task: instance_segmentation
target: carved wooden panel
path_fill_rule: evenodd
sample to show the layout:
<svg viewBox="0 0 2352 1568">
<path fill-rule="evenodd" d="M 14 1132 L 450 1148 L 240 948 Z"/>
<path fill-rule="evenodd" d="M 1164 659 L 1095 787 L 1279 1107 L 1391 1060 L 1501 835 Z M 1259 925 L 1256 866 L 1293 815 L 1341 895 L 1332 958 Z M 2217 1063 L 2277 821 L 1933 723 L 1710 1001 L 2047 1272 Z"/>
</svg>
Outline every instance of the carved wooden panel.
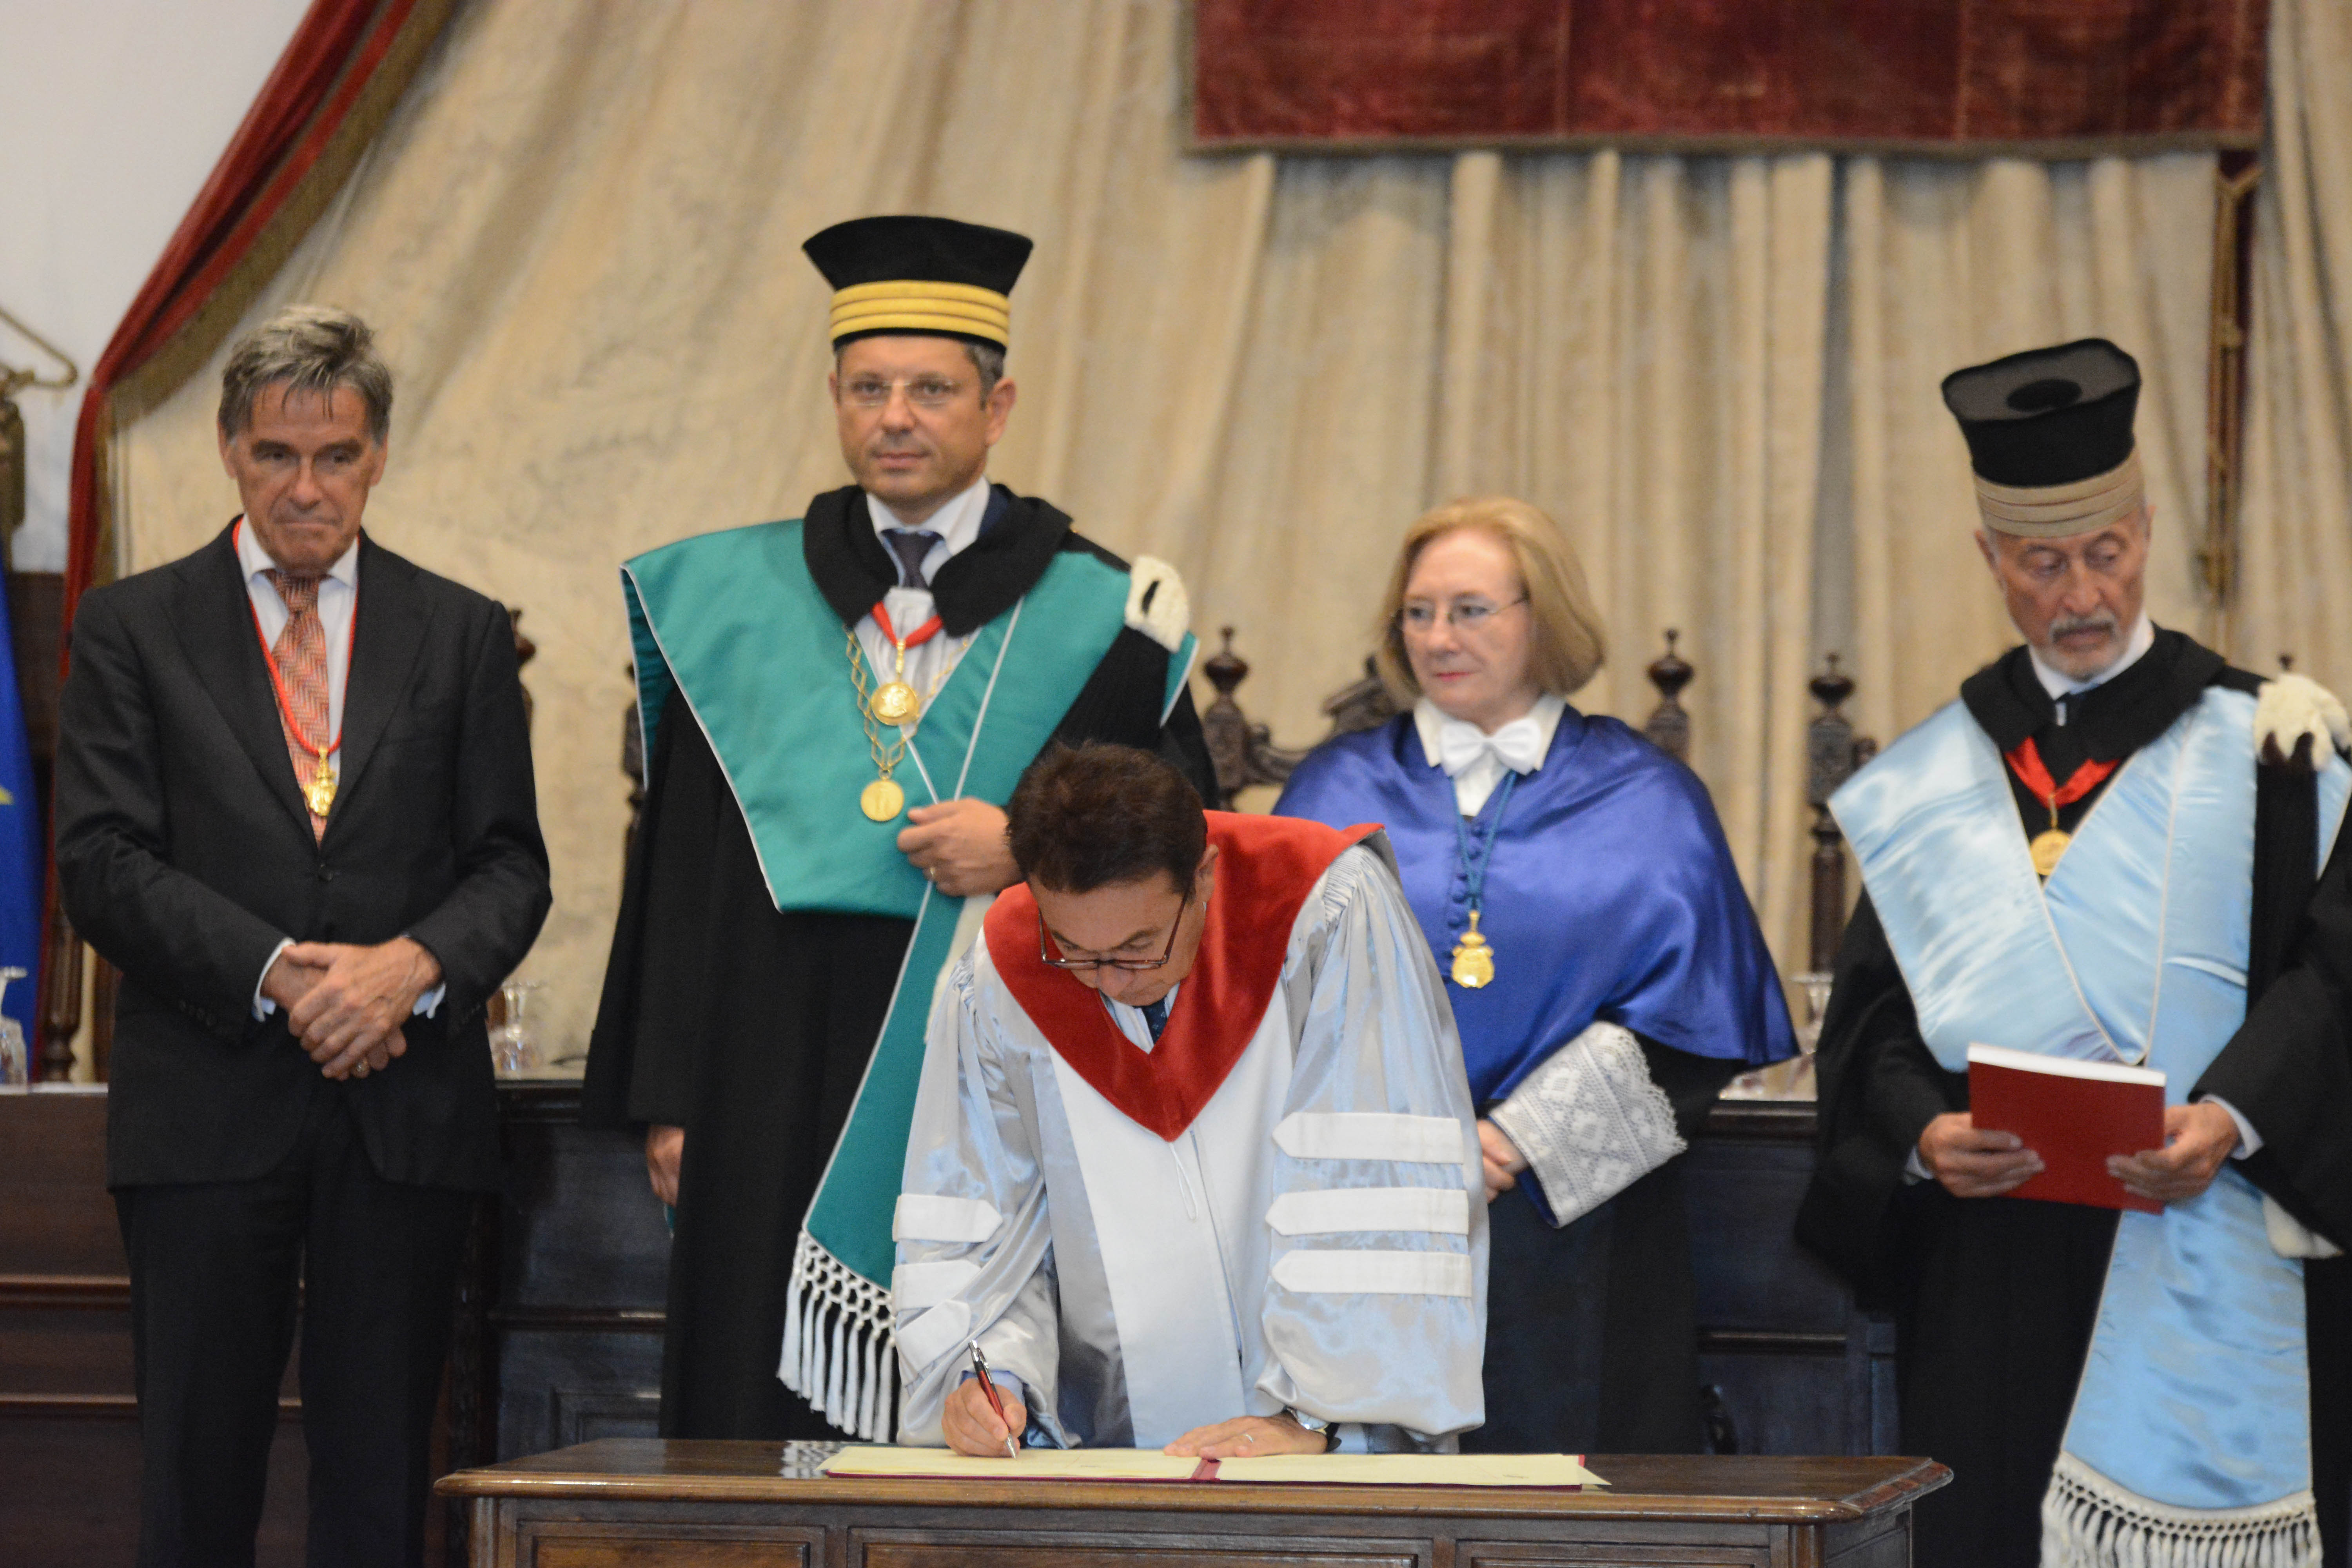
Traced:
<svg viewBox="0 0 2352 1568">
<path fill-rule="evenodd" d="M 134 1400 L 128 1268 L 111 1201 L 104 1186 L 105 1095 L 73 1090 L 0 1096 L 0 1148 L 9 1158 L 10 1198 L 0 1205 L 0 1563 L 10 1568 L 71 1568 L 133 1561 L 139 1521 L 140 1434 Z M 263 1568 L 299 1564 L 303 1557 L 307 1466 L 293 1366 L 284 1384 L 256 1560 Z"/>
<path fill-rule="evenodd" d="M 1465 1542 L 1456 1548 L 1456 1568 L 1536 1568 L 1544 1564 L 1575 1565 L 1580 1568 L 1770 1568 L 1774 1558 L 1772 1550 L 1677 1543 L 1654 1546 L 1612 1542 L 1592 1544 L 1509 1542 Z"/>
<path fill-rule="evenodd" d="M 657 1387 L 622 1391 L 573 1389 L 558 1386 L 550 1391 L 551 1416 L 549 1447 L 562 1448 L 609 1436 L 652 1437 L 659 1435 L 660 1394 Z"/>
<path fill-rule="evenodd" d="M 1217 1568 L 1423 1568 L 1426 1557 L 1417 1547 L 1402 1547 L 1393 1554 L 1367 1554 L 1360 1542 L 1318 1542 L 1307 1536 L 1278 1542 L 1214 1539 L 1139 1546 L 1131 1539 L 1068 1545 L 1052 1542 L 961 1539 L 945 1531 L 933 1538 L 876 1539 L 877 1532 L 853 1531 L 852 1563 L 866 1568 L 1112 1568 L 1124 1564 L 1140 1564 L 1147 1568 L 1186 1568 L 1193 1563 Z"/>
<path fill-rule="evenodd" d="M 823 1530 L 687 1523 L 646 1524 L 526 1521 L 517 1533 L 514 1568 L 803 1568 L 824 1560 Z"/>
</svg>

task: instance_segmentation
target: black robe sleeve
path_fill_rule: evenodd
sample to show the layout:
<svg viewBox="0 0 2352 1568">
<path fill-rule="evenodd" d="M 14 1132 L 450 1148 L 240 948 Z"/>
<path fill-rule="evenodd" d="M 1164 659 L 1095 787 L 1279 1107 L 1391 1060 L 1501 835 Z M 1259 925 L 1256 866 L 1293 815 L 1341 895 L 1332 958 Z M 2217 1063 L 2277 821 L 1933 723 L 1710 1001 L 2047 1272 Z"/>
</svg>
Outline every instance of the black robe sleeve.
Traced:
<svg viewBox="0 0 2352 1568">
<path fill-rule="evenodd" d="M 685 714 L 680 701 L 657 736 L 640 820 L 630 848 L 622 900 L 583 1082 L 583 1117 L 593 1125 L 685 1124 L 689 1117 L 698 1042 L 708 1037 L 709 962 L 725 933 L 713 886 L 736 879 L 713 876 L 718 857 L 741 837 L 734 800 L 700 727 Z"/>
<path fill-rule="evenodd" d="M 1866 1303 L 1884 1302 L 1894 1288 L 1889 1215 L 1920 1133 L 1936 1115 L 1968 1109 L 1967 1075 L 1947 1072 L 1937 1064 L 1920 1037 L 1913 1002 L 1866 892 L 1847 925 L 1833 968 L 1833 986 L 1816 1055 L 1819 1123 L 1816 1172 L 1796 1220 L 1798 1238 L 1837 1268 Z"/>
<path fill-rule="evenodd" d="M 2340 1247 L 2352 1248 L 2352 856 L 2341 834 L 2294 938 L 2290 960 L 2255 1003 L 2243 1025 L 2194 1087 L 2190 1099 L 2218 1096 L 2244 1116 L 2262 1138 L 2262 1148 L 2238 1165 L 2244 1174 L 2297 1219 Z"/>
<path fill-rule="evenodd" d="M 1087 740 L 1110 742 L 1157 752 L 1185 774 L 1205 803 L 1216 799 L 1213 771 L 1188 685 L 1161 721 L 1160 714 L 1172 655 L 1147 635 L 1130 626 L 1121 630 L 1057 726 L 1054 739 L 1072 744 Z"/>
</svg>

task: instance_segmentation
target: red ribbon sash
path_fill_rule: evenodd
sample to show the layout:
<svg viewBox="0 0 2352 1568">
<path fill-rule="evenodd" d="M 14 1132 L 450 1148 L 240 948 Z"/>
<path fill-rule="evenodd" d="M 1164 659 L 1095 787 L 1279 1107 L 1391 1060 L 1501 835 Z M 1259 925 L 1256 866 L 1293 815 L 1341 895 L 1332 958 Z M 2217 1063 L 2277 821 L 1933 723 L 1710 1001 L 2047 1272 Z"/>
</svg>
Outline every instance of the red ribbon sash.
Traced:
<svg viewBox="0 0 2352 1568">
<path fill-rule="evenodd" d="M 1342 851 L 1379 830 L 1371 824 L 1339 830 L 1302 819 L 1209 812 L 1209 841 L 1221 848 L 1198 957 L 1181 984 L 1162 1034 L 1151 1051 L 1140 1050 L 1120 1032 L 1097 992 L 1072 974 L 1040 962 L 1036 902 L 1025 884 L 1016 884 L 999 897 L 985 918 L 984 933 L 991 959 L 1013 997 L 1066 1062 L 1129 1119 L 1172 1142 L 1206 1106 L 1254 1038 L 1279 980 L 1292 927 L 1310 889 Z"/>
<path fill-rule="evenodd" d="M 887 610 L 885 602 L 878 601 L 870 613 L 879 627 L 901 655 L 908 648 L 920 645 L 941 631 L 943 624 L 940 615 L 935 614 L 913 633 L 903 638 L 899 637 Z"/>
<path fill-rule="evenodd" d="M 2063 786 L 2055 783 L 2041 757 L 2035 741 L 2030 737 L 2004 756 L 2005 762 L 2027 789 L 2046 802 L 2053 812 L 2084 797 L 2114 772 L 2120 761 L 2084 761 Z"/>
</svg>

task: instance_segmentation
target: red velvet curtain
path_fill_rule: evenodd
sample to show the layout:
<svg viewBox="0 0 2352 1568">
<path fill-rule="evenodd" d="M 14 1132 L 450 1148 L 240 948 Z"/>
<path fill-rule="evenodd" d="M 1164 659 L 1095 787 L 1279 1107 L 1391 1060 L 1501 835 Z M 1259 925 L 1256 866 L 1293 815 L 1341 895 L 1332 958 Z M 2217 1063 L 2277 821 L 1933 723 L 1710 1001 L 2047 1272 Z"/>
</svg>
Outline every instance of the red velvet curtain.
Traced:
<svg viewBox="0 0 2352 1568">
<path fill-rule="evenodd" d="M 2059 156 L 2158 146 L 2252 147 L 2262 135 L 2267 0 L 1195 0 L 1192 111 L 1196 146 L 1390 149 L 1402 145 L 1614 143 L 1722 151 L 1779 145 Z"/>
</svg>

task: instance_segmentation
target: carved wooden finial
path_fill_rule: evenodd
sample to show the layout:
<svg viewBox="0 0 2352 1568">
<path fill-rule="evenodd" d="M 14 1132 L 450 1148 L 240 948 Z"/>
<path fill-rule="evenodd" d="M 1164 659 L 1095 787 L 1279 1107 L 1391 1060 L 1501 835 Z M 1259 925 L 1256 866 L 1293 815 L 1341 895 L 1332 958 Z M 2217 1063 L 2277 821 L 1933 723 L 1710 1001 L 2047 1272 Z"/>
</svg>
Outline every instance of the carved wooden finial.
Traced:
<svg viewBox="0 0 2352 1568">
<path fill-rule="evenodd" d="M 1677 701 L 1680 693 L 1694 678 L 1695 668 L 1679 656 L 1677 649 L 1679 632 L 1677 628 L 1667 628 L 1664 632 L 1667 651 L 1647 667 L 1647 677 L 1667 702 Z"/>
<path fill-rule="evenodd" d="M 1234 698 L 1235 690 L 1251 670 L 1248 663 L 1233 651 L 1234 627 L 1223 626 L 1220 651 L 1202 662 L 1202 670 L 1218 693 L 1201 716 L 1202 733 L 1215 777 L 1218 808 L 1231 810 L 1239 792 L 1253 785 L 1283 784 L 1304 753 L 1277 748 L 1271 744 L 1267 725 L 1249 721 Z"/>
<path fill-rule="evenodd" d="M 1679 702 L 1679 694 L 1695 677 L 1695 668 L 1677 653 L 1678 629 L 1669 628 L 1664 631 L 1667 650 L 1647 667 L 1646 675 L 1662 697 L 1643 728 L 1646 738 L 1676 759 L 1687 763 L 1690 734 L 1688 716 Z"/>
<path fill-rule="evenodd" d="M 1227 626 L 1221 628 L 1222 646 L 1219 651 L 1202 662 L 1202 671 L 1218 693 L 1220 700 L 1230 700 L 1240 683 L 1249 675 L 1251 666 L 1233 651 L 1234 626 Z"/>
<path fill-rule="evenodd" d="M 1825 654 L 1825 669 L 1809 679 L 1809 690 L 1824 708 L 1824 716 L 1841 716 L 1839 710 L 1844 701 L 1850 698 L 1854 689 L 1853 679 L 1840 668 L 1840 657 L 1835 651 Z"/>
<path fill-rule="evenodd" d="M 1808 689 L 1822 708 L 1807 728 L 1808 801 L 1813 811 L 1811 914 L 1809 971 L 1823 977 L 1832 967 L 1846 919 L 1845 872 L 1842 834 L 1829 809 L 1830 797 L 1877 751 L 1874 740 L 1857 736 L 1841 707 L 1855 691 L 1855 680 L 1841 668 L 1838 654 L 1826 653 L 1823 669 L 1809 680 Z M 1825 1005 L 1826 991 L 1816 1001 Z"/>
</svg>

